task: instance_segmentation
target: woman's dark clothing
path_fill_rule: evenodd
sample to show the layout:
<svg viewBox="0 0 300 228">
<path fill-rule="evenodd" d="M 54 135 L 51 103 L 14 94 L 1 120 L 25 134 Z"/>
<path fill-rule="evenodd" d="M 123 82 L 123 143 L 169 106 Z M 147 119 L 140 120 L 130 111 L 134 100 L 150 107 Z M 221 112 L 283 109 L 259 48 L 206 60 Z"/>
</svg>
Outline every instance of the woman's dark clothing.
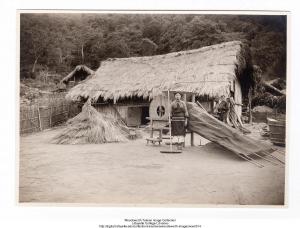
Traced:
<svg viewBox="0 0 300 228">
<path fill-rule="evenodd" d="M 171 135 L 174 136 L 185 136 L 186 131 L 185 130 L 185 118 L 189 116 L 188 115 L 186 104 L 182 101 L 176 101 L 176 100 L 171 103 Z"/>
</svg>

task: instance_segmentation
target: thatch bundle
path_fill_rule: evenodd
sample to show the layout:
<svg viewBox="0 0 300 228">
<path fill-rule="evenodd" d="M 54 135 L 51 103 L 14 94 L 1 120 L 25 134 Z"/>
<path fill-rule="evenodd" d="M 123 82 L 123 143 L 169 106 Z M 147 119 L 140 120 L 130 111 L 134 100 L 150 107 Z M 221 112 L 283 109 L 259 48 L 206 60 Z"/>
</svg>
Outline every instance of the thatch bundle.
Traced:
<svg viewBox="0 0 300 228">
<path fill-rule="evenodd" d="M 80 113 L 72 119 L 68 120 L 66 128 L 58 135 L 53 139 L 53 143 L 62 144 L 76 144 L 95 143 L 97 144 L 113 142 L 123 142 L 128 141 L 127 137 L 129 136 L 129 130 L 123 122 L 110 115 L 106 114 L 99 113 L 96 109 L 91 106 L 91 102 L 88 100 L 84 105 L 81 113 Z"/>
</svg>

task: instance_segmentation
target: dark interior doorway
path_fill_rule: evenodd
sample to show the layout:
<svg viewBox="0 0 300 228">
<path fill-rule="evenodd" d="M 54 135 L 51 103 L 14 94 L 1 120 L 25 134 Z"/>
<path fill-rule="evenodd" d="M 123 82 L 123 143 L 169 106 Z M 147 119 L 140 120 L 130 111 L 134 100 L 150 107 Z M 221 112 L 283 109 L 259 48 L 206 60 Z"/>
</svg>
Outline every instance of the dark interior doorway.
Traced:
<svg viewBox="0 0 300 228">
<path fill-rule="evenodd" d="M 142 111 L 141 119 L 141 123 L 142 125 L 146 125 L 149 121 L 149 120 L 145 118 L 148 117 L 149 117 L 149 106 L 145 106 L 147 107 L 141 107 Z"/>
<path fill-rule="evenodd" d="M 84 70 L 82 69 L 79 70 L 74 73 L 74 74 L 72 79 L 76 82 L 78 82 L 86 79 L 90 74 Z"/>
</svg>

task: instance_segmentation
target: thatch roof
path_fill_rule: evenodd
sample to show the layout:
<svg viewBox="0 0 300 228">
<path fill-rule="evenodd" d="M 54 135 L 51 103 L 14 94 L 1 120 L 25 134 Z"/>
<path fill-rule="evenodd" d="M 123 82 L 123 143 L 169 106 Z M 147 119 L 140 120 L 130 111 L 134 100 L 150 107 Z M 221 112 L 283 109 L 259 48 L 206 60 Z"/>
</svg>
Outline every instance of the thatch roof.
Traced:
<svg viewBox="0 0 300 228">
<path fill-rule="evenodd" d="M 229 93 L 230 82 L 241 75 L 247 64 L 247 50 L 242 42 L 238 41 L 233 41 L 205 47 L 198 49 L 153 56 L 109 59 L 103 62 L 93 77 L 78 85 L 72 88 L 67 95 L 68 99 L 76 100 L 80 97 L 87 98 L 89 97 L 96 100 L 101 97 L 105 100 L 110 99 L 116 101 L 120 99 L 134 97 L 152 98 L 160 93 L 164 90 L 171 89 L 181 91 L 185 91 L 194 92 L 199 95 L 207 95 L 211 96 L 226 95 Z"/>
<path fill-rule="evenodd" d="M 71 72 L 59 82 L 62 83 L 68 83 L 68 81 L 70 81 L 76 74 L 80 73 L 84 73 L 86 76 L 87 77 L 94 74 L 95 72 L 88 67 L 84 65 L 77 65 L 72 72 Z"/>
</svg>

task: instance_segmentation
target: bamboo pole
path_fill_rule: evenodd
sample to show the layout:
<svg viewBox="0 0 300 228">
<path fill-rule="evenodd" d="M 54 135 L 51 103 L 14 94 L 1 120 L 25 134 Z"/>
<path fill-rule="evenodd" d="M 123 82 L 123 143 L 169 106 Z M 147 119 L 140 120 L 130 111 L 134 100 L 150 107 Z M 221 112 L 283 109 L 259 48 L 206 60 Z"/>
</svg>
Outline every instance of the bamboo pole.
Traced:
<svg viewBox="0 0 300 228">
<path fill-rule="evenodd" d="M 248 156 L 241 154 L 237 154 L 238 156 L 251 163 L 259 167 L 259 168 L 263 168 L 265 166 L 259 163 L 254 161 L 254 159 L 253 159 Z"/>
<path fill-rule="evenodd" d="M 253 153 L 254 155 L 258 157 L 271 163 L 275 165 L 279 165 L 279 164 L 273 161 L 271 161 L 271 160 L 266 158 L 262 156 L 257 153 Z"/>
<path fill-rule="evenodd" d="M 285 162 L 281 160 L 277 157 L 271 154 L 269 154 L 265 156 L 270 157 L 274 159 L 283 164 L 285 164 Z M 265 154 L 266 154 L 266 153 L 265 152 Z"/>
<path fill-rule="evenodd" d="M 252 100 L 252 87 L 250 87 L 248 95 L 249 105 L 249 123 L 252 124 L 252 104 L 251 106 Z"/>
</svg>

